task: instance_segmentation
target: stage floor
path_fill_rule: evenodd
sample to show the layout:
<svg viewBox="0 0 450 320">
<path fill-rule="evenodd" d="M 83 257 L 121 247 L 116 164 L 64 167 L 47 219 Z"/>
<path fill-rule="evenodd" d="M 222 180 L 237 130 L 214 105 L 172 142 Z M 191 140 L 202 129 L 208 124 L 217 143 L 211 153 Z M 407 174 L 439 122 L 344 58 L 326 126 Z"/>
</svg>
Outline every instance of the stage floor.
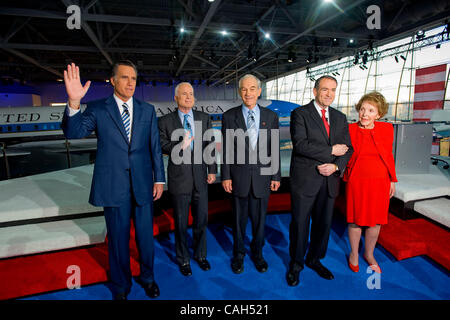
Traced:
<svg viewBox="0 0 450 320">
<path fill-rule="evenodd" d="M 155 238 L 155 278 L 161 290 L 161 295 L 157 300 L 320 300 L 407 300 L 427 299 L 450 300 L 450 273 L 428 258 L 421 256 L 398 261 L 388 252 L 378 245 L 375 251 L 375 256 L 381 267 L 383 272 L 379 277 L 373 274 L 364 260 L 360 257 L 360 272 L 354 273 L 348 268 L 346 255 L 349 251 L 348 235 L 344 218 L 338 214 L 334 217 L 327 255 L 321 262 L 334 273 L 335 279 L 330 281 L 322 279 L 313 271 L 307 267 L 300 273 L 300 284 L 296 287 L 288 287 L 285 278 L 289 263 L 288 246 L 289 240 L 288 231 L 291 217 L 289 213 L 268 215 L 266 223 L 266 243 L 262 252 L 270 267 L 265 274 L 258 273 L 247 254 L 244 261 L 244 273 L 237 275 L 231 271 L 230 264 L 232 253 L 232 233 L 229 225 L 221 223 L 213 223 L 208 226 L 208 258 L 213 269 L 203 272 L 193 260 L 191 264 L 193 274 L 190 278 L 181 275 L 176 264 L 173 232 Z M 24 300 L 108 300 L 112 298 L 108 285 L 103 283 L 84 287 L 28 297 Z M 133 280 L 132 290 L 128 298 L 132 300 L 147 300 L 144 290 Z M 246 245 L 248 250 L 251 237 L 250 221 L 247 227 Z M 189 228 L 189 240 L 192 241 L 192 232 Z"/>
</svg>

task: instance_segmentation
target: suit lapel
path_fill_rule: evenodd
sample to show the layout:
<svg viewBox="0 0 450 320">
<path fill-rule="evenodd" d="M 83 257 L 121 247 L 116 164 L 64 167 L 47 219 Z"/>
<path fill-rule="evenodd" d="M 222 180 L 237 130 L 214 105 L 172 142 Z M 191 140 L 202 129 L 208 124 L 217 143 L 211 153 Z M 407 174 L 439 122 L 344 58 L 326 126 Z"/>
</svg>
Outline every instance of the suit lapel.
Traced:
<svg viewBox="0 0 450 320">
<path fill-rule="evenodd" d="M 309 106 L 308 110 L 312 118 L 316 123 L 320 129 L 324 137 L 328 142 L 329 140 L 329 138 L 327 133 L 322 119 L 319 115 L 314 105 L 314 104 L 313 100 L 309 105 Z"/>
<path fill-rule="evenodd" d="M 133 119 L 131 137 L 131 143 L 132 145 L 134 141 L 135 143 L 138 136 L 139 138 L 139 130 L 141 129 L 141 125 L 139 124 L 142 117 L 143 111 L 143 106 L 137 100 L 133 98 Z"/>
<path fill-rule="evenodd" d="M 247 129 L 247 128 L 244 117 L 242 113 L 242 106 L 236 108 L 236 113 L 237 113 L 235 117 L 235 121 L 237 128 L 240 128 L 244 130 L 245 132 Z"/>
<path fill-rule="evenodd" d="M 172 111 L 172 124 L 174 125 L 174 129 L 177 129 L 182 128 L 183 130 L 183 125 L 180 118 L 178 114 L 178 109 L 177 107 L 173 113 Z"/>
<path fill-rule="evenodd" d="M 121 133 L 126 142 L 128 143 L 128 139 L 125 130 L 121 116 L 116 102 L 113 96 L 110 96 L 106 101 L 106 107 L 113 121 L 116 125 L 118 129 Z"/>
<path fill-rule="evenodd" d="M 336 123 L 337 125 L 334 109 L 330 107 L 328 107 L 329 114 L 330 132 L 330 144 L 333 145 L 334 145 L 334 141 L 336 130 Z"/>
<path fill-rule="evenodd" d="M 261 130 L 262 129 L 267 130 L 268 128 L 268 120 L 269 122 L 267 110 L 261 107 L 259 107 L 260 111 L 260 119 L 259 128 L 258 141 L 259 141 Z M 269 134 L 268 131 L 267 134 Z"/>
</svg>

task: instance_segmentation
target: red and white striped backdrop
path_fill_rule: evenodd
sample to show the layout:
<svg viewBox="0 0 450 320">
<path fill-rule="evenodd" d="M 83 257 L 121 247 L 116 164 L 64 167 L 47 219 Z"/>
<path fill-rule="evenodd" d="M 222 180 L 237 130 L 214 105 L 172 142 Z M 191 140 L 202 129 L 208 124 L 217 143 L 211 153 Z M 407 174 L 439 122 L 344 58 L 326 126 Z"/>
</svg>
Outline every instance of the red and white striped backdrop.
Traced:
<svg viewBox="0 0 450 320">
<path fill-rule="evenodd" d="M 413 111 L 413 121 L 429 121 L 431 117 L 432 109 L 443 109 L 444 96 L 445 90 L 446 68 L 446 64 L 424 68 L 417 69 L 416 72 L 414 98 Z"/>
</svg>

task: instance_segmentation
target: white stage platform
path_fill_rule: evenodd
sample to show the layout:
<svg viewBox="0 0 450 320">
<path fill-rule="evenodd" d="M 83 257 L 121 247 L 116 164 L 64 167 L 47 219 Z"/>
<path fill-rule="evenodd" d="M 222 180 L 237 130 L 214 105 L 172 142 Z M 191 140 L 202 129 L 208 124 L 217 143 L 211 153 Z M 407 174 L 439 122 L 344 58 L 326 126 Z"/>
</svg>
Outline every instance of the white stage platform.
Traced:
<svg viewBox="0 0 450 320">
<path fill-rule="evenodd" d="M 450 200 L 446 198 L 438 198 L 438 199 L 419 201 L 414 204 L 414 210 L 419 213 L 449 228 L 450 228 Z"/>
<path fill-rule="evenodd" d="M 85 218 L 24 225 L 10 227 L 0 228 L 0 258 L 6 258 L 50 251 L 72 248 L 101 243 L 105 241 L 106 233 L 106 224 L 103 216 Z"/>
<path fill-rule="evenodd" d="M 4 258 L 83 246 L 104 242 L 106 235 L 106 224 L 100 208 L 94 207 L 88 203 L 90 189 L 93 170 L 93 165 L 79 167 L 3 181 L 0 181 L 0 204 L 0 224 L 4 224 L 0 229 L 0 258 Z M 98 216 L 86 217 L 81 216 L 88 213 L 98 213 Z M 59 219 L 59 221 L 48 222 L 48 219 Z M 75 215 L 81 215 L 78 219 Z M 68 216 L 65 220 L 64 216 Z"/>
<path fill-rule="evenodd" d="M 0 223 L 14 221 L 44 218 L 75 214 L 102 211 L 102 208 L 98 208 L 93 206 L 88 203 L 90 189 L 93 170 L 93 165 L 89 165 L 15 179 L 0 181 L 0 204 Z"/>
<path fill-rule="evenodd" d="M 425 174 L 400 174 L 397 176 L 398 180 L 396 187 L 395 197 L 404 202 L 415 201 L 425 199 L 440 197 L 450 196 L 450 181 L 449 174 L 444 172 L 436 166 L 430 165 L 429 173 Z"/>
</svg>

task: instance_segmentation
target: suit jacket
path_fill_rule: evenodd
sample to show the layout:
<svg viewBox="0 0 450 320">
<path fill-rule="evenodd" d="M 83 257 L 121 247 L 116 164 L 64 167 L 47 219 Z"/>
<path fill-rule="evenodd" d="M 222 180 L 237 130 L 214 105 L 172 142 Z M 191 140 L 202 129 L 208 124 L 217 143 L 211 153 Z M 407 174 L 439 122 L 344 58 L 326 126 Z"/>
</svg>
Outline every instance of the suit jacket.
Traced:
<svg viewBox="0 0 450 320">
<path fill-rule="evenodd" d="M 329 113 L 330 133 L 330 137 L 328 137 L 323 121 L 314 105 L 313 100 L 309 104 L 295 109 L 291 112 L 291 122 L 290 129 L 293 148 L 291 159 L 290 174 L 291 191 L 295 194 L 310 196 L 316 195 L 320 188 L 324 179 L 328 179 L 328 193 L 330 197 L 336 197 L 339 192 L 339 180 L 353 151 L 349 134 L 346 116 L 341 112 L 331 107 L 328 107 Z M 333 163 L 337 165 L 340 170 L 327 177 L 322 176 L 318 171 L 317 166 L 325 163 Z M 345 144 L 350 148 L 345 155 L 339 157 L 331 155 L 333 144 Z"/>
<path fill-rule="evenodd" d="M 183 138 L 181 135 L 177 141 L 171 141 L 172 132 L 177 129 L 183 130 L 183 126 L 178 114 L 178 109 L 158 119 L 158 122 L 162 149 L 163 153 L 169 155 L 168 170 L 168 189 L 171 194 L 188 194 L 194 190 L 201 191 L 207 189 L 207 173 L 217 174 L 217 162 L 207 165 L 202 155 L 201 159 L 201 163 L 194 164 L 194 152 L 191 152 L 191 164 L 181 163 L 183 164 L 174 164 L 172 157 L 172 151 L 175 146 L 182 142 Z M 194 151 L 203 153 L 204 149 L 210 144 L 215 142 L 205 141 L 202 140 L 205 131 L 212 128 L 210 116 L 203 112 L 193 110 L 193 114 L 194 122 L 201 122 L 201 129 L 199 133 L 199 128 L 195 127 Z M 179 153 L 181 157 L 187 149 Z M 202 148 L 197 149 L 198 145 Z"/>
<path fill-rule="evenodd" d="M 153 202 L 153 182 L 165 182 L 164 167 L 160 144 L 159 134 L 154 106 L 133 98 L 133 119 L 131 140 L 129 144 L 117 104 L 112 95 L 107 98 L 88 103 L 86 109 L 83 113 L 79 112 L 70 118 L 65 111 L 62 123 L 62 128 L 66 138 L 71 139 L 83 138 L 95 131 L 97 138 L 97 152 L 89 201 L 93 206 L 114 207 L 120 206 L 128 197 L 121 187 L 130 183 L 130 176 L 135 199 L 139 206 Z"/>
<path fill-rule="evenodd" d="M 249 194 L 251 185 L 254 196 L 258 198 L 268 197 L 270 194 L 270 181 L 281 181 L 280 161 L 279 134 L 278 141 L 272 141 L 271 136 L 271 129 L 279 130 L 279 122 L 277 114 L 271 110 L 260 106 L 260 115 L 259 132 L 257 146 L 264 142 L 267 147 L 267 152 L 264 156 L 271 157 L 272 142 L 277 144 L 275 145 L 278 155 L 277 163 L 273 165 L 273 158 L 268 164 L 264 164 L 258 152 L 256 163 L 250 163 L 249 154 L 249 140 L 247 136 L 245 142 L 245 161 L 238 161 L 238 154 L 243 152 L 244 150 L 239 150 L 236 137 L 232 140 L 227 137 L 226 129 L 231 129 L 235 130 L 240 129 L 247 131 L 246 123 L 242 111 L 242 104 L 229 110 L 222 115 L 222 133 L 223 141 L 222 150 L 223 157 L 221 169 L 221 181 L 231 179 L 232 181 L 232 194 L 243 198 Z M 225 153 L 229 144 L 234 156 L 232 160 L 228 161 Z M 267 168 L 272 166 L 276 168 L 271 174 L 261 174 L 261 168 Z M 263 129 L 268 130 L 264 141 L 260 140 L 264 138 Z"/>
<path fill-rule="evenodd" d="M 376 147 L 376 150 L 382 159 L 388 170 L 392 182 L 397 182 L 393 152 L 393 147 L 394 131 L 392 123 L 380 122 L 375 122 L 374 130 L 370 130 L 372 136 Z M 350 179 L 354 166 L 358 159 L 361 150 L 362 136 L 361 132 L 358 129 L 358 123 L 349 124 L 349 130 L 354 152 L 347 165 L 343 178 L 344 182 Z"/>
</svg>

